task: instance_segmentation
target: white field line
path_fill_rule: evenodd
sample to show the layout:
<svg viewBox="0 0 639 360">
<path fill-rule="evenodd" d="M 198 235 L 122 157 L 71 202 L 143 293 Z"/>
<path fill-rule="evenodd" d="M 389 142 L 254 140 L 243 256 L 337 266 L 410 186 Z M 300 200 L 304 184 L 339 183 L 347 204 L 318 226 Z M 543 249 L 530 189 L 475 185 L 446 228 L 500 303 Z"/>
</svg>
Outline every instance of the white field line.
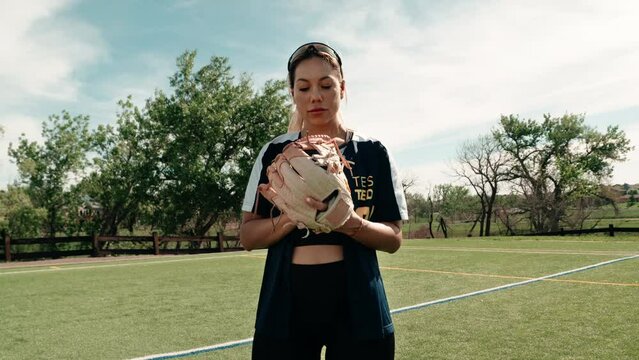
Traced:
<svg viewBox="0 0 639 360">
<path fill-rule="evenodd" d="M 636 255 L 615 259 L 570 270 L 540 277 L 495 287 L 455 296 L 444 298 L 410 306 L 392 310 L 390 314 L 395 314 L 411 310 L 419 309 L 425 307 L 437 304 L 439 304 L 473 296 L 479 295 L 524 285 L 571 274 L 592 269 L 630 259 L 639 258 L 639 254 Z"/>
<path fill-rule="evenodd" d="M 547 239 L 543 239 L 543 236 L 538 238 L 522 239 L 512 240 L 519 242 L 538 242 L 536 243 L 545 242 L 568 243 L 579 243 L 583 244 L 594 243 L 599 243 L 603 241 L 601 240 L 592 239 L 576 240 L 565 240 Z M 626 244 L 631 242 L 631 240 L 602 240 L 607 244 L 610 243 L 626 243 Z"/>
<path fill-rule="evenodd" d="M 635 255 L 611 260 L 578 268 L 557 273 L 536 278 L 495 287 L 427 302 L 397 309 L 391 310 L 391 314 L 397 314 L 408 311 L 415 310 L 434 305 L 444 303 L 484 294 L 494 292 L 545 280 L 584 271 L 630 259 L 639 258 L 639 254 Z M 161 354 L 149 355 L 132 359 L 133 360 L 147 360 L 170 359 L 192 356 L 203 353 L 216 351 L 251 344 L 253 338 L 245 339 L 227 342 L 204 347 L 187 350 Z"/>
<path fill-rule="evenodd" d="M 157 260 L 160 256 L 150 255 L 128 255 L 112 257 L 102 257 L 98 258 L 92 257 L 85 257 L 81 258 L 75 257 L 44 260 L 33 260 L 24 262 L 16 261 L 6 263 L 0 263 L 0 270 L 22 269 L 43 268 L 53 266 L 80 265 L 89 264 L 114 263 L 120 263 L 128 261 L 132 261 L 149 260 L 153 259 Z M 180 258 L 185 255 L 162 255 L 162 257 L 167 257 Z M 191 255 L 194 256 L 203 256 L 201 255 Z M 210 254 L 202 254 L 205 256 Z"/>
<path fill-rule="evenodd" d="M 461 276 L 484 277 L 489 278 L 512 279 L 529 280 L 534 278 L 529 277 L 506 275 L 488 274 L 478 273 L 470 273 L 449 271 L 445 271 L 425 269 L 404 268 L 383 266 L 379 268 L 383 270 L 412 272 L 433 274 L 454 275 Z M 601 285 L 621 286 L 630 287 L 639 287 L 639 283 L 621 283 L 597 281 L 574 280 L 562 279 L 546 279 L 542 281 L 557 282 L 561 282 L 578 284 Z"/>
<path fill-rule="evenodd" d="M 140 259 L 139 260 L 127 259 L 121 261 L 131 261 L 131 262 L 112 264 L 100 264 L 80 266 L 72 264 L 64 264 L 50 265 L 50 267 L 46 268 L 28 270 L 8 271 L 0 271 L 0 276 L 7 275 L 14 275 L 30 273 L 51 272 L 56 272 L 74 270 L 81 270 L 106 268 L 132 266 L 149 265 L 189 261 L 214 260 L 221 259 L 243 257 L 249 257 L 245 251 L 240 254 L 226 255 L 203 256 L 191 257 L 194 255 L 185 255 L 185 257 L 177 259 L 150 260 Z"/>
<path fill-rule="evenodd" d="M 253 338 L 245 339 L 227 342 L 204 347 L 191 349 L 183 351 L 174 352 L 161 354 L 149 355 L 132 359 L 130 360 L 149 360 L 170 359 L 183 357 L 192 356 L 203 353 L 227 349 L 244 345 L 252 344 Z"/>
<path fill-rule="evenodd" d="M 637 253 L 632 251 L 607 251 L 603 250 L 583 251 L 576 251 L 556 249 L 533 249 L 535 250 L 521 249 L 493 248 L 479 248 L 457 247 L 433 247 L 413 246 L 407 245 L 409 246 L 403 246 L 399 249 L 421 250 L 428 251 L 428 250 L 439 251 L 475 252 L 484 252 L 526 254 L 560 255 L 586 255 L 609 256 L 628 256 Z"/>
</svg>

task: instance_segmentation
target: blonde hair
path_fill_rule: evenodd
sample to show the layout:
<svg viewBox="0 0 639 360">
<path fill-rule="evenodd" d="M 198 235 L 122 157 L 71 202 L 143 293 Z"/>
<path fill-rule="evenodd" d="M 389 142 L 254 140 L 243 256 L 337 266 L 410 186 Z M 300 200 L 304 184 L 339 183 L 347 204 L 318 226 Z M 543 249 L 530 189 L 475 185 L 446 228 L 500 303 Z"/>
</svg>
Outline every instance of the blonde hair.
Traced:
<svg viewBox="0 0 639 360">
<path fill-rule="evenodd" d="M 294 104 L 293 103 L 291 113 L 289 119 L 288 129 L 288 133 L 300 132 L 302 130 L 303 126 L 303 120 L 296 109 Z"/>
</svg>

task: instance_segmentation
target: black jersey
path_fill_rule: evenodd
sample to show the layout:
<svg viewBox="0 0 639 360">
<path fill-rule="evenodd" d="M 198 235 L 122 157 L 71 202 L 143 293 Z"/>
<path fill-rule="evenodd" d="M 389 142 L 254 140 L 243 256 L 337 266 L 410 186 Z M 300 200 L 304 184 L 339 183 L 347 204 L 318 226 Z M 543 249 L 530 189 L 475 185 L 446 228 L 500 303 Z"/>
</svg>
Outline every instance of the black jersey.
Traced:
<svg viewBox="0 0 639 360">
<path fill-rule="evenodd" d="M 395 166 L 385 147 L 378 141 L 355 133 L 351 139 L 340 148 L 347 160 L 351 162 L 353 173 L 346 171 L 356 212 L 368 220 L 378 222 L 404 220 L 408 219 L 405 199 Z M 343 246 L 347 288 L 347 306 L 354 337 L 358 339 L 380 339 L 394 333 L 394 329 L 375 250 L 367 247 L 355 240 L 341 233 L 334 233 L 313 235 L 315 243 L 330 243 L 321 237 L 339 240 Z M 256 334 L 277 338 L 286 338 L 290 337 L 291 305 L 291 266 L 294 247 L 306 233 L 299 230 L 292 232 L 276 243 L 269 247 L 263 275 L 255 326 Z M 256 192 L 258 184 L 267 182 L 266 169 L 287 144 L 299 138 L 300 133 L 292 133 L 279 136 L 263 147 L 254 166 L 246 191 L 242 209 L 248 212 L 254 212 L 263 217 L 276 216 L 280 213 L 264 198 Z"/>
</svg>

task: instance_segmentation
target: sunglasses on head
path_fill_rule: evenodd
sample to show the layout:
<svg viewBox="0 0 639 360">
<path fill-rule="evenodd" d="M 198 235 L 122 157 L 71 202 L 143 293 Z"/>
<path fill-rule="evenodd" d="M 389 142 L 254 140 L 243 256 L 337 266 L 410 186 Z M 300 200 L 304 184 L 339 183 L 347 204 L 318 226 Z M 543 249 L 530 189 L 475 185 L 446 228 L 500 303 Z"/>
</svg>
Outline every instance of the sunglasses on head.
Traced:
<svg viewBox="0 0 639 360">
<path fill-rule="evenodd" d="M 308 53 L 313 51 L 316 53 L 322 52 L 326 53 L 335 58 L 340 66 L 341 68 L 342 64 L 341 59 L 335 50 L 329 46 L 323 43 L 317 42 L 311 42 L 306 44 L 302 45 L 295 50 L 289 59 L 287 68 L 288 68 L 289 73 L 292 69 L 292 64 L 298 59 L 302 56 Z"/>
</svg>

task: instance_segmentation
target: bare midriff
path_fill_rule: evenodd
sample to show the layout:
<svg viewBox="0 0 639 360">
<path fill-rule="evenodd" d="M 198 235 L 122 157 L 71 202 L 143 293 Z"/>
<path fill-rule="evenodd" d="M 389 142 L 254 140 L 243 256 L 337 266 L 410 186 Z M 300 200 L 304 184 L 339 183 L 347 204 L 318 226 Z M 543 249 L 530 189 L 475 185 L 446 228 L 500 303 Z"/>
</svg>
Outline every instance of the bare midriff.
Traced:
<svg viewBox="0 0 639 360">
<path fill-rule="evenodd" d="M 343 260 L 343 245 L 308 245 L 306 246 L 298 246 L 294 248 L 292 260 L 292 264 L 308 265 L 325 264 Z"/>
</svg>

